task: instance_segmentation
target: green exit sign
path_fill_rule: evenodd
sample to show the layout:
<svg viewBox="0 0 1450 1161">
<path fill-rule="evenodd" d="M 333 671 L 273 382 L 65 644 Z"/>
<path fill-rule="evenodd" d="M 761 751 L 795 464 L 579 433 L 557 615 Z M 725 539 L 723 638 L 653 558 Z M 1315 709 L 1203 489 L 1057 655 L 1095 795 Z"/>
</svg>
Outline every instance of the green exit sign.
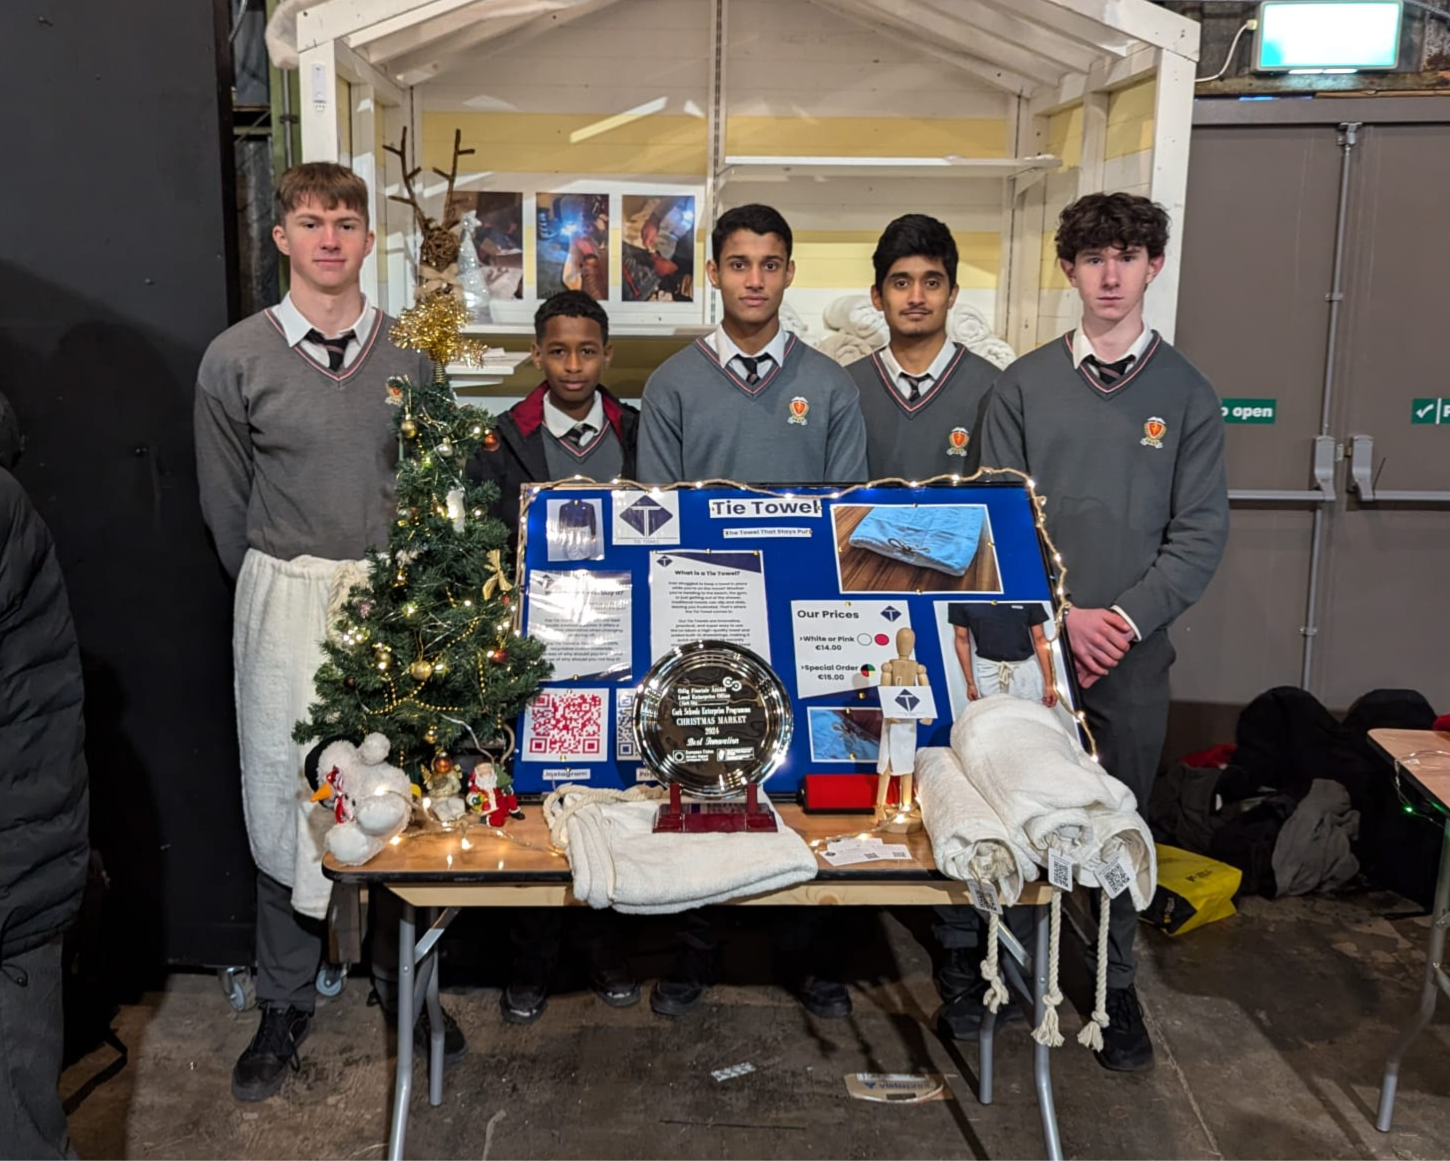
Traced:
<svg viewBox="0 0 1450 1161">
<path fill-rule="evenodd" d="M 1412 408 L 1411 423 L 1415 425 L 1423 424 L 1450 425 L 1450 398 L 1425 398 L 1412 400 Z"/>
<path fill-rule="evenodd" d="M 1277 399 L 1225 399 L 1221 401 L 1222 416 L 1225 423 L 1240 424 L 1274 424 L 1276 420 Z"/>
</svg>

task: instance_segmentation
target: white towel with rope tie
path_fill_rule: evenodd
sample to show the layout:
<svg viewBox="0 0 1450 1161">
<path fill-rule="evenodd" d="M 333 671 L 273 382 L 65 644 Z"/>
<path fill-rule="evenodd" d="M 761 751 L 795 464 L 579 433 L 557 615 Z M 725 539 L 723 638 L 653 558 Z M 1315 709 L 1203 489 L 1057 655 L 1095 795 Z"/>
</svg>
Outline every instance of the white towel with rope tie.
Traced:
<svg viewBox="0 0 1450 1161">
<path fill-rule="evenodd" d="M 917 750 L 915 767 L 916 791 L 921 807 L 923 823 L 931 840 L 936 867 L 946 876 L 962 881 L 990 882 L 1003 906 L 1016 904 L 1024 883 L 1037 879 L 1040 873 L 1031 855 L 1010 837 L 1008 829 L 967 776 L 955 752 L 946 747 L 927 747 Z"/>
<path fill-rule="evenodd" d="M 1123 783 L 1107 775 L 1068 732 L 1057 714 L 1043 705 L 1001 693 L 969 703 L 951 728 L 951 745 L 968 777 L 1011 834 L 1028 849 L 1038 863 L 1045 866 L 1052 848 L 1081 866 L 1097 849 L 1091 813 L 1104 810 L 1116 813 L 1135 809 L 1134 795 Z"/>
<path fill-rule="evenodd" d="M 782 824 L 777 832 L 655 834 L 651 828 L 665 793 L 655 788 L 637 787 L 621 792 L 565 784 L 547 796 L 543 810 L 555 844 L 567 853 L 573 875 L 574 896 L 594 908 L 641 914 L 669 914 L 786 888 L 816 878 L 817 857 L 797 832 Z M 762 805 L 775 808 L 762 796 Z"/>
</svg>

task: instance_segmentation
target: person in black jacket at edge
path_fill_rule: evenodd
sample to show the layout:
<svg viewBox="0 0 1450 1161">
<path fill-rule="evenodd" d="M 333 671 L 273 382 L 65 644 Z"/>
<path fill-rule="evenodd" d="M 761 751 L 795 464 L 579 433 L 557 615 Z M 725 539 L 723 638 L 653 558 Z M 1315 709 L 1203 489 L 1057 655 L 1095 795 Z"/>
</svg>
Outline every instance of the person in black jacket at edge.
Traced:
<svg viewBox="0 0 1450 1161">
<path fill-rule="evenodd" d="M 472 456 L 466 468 L 471 480 L 492 483 L 500 490 L 494 513 L 508 526 L 517 547 L 520 522 L 520 486 L 579 476 L 602 482 L 634 477 L 639 411 L 618 399 L 598 382 L 612 359 L 608 317 L 602 306 L 584 291 L 566 290 L 545 300 L 536 313 L 532 362 L 544 375 L 544 381 L 495 422 L 496 441 L 485 442 Z M 530 1024 L 543 1015 L 564 942 L 566 915 L 556 908 L 521 909 L 512 926 L 513 963 L 510 980 L 499 1001 L 503 1020 L 511 1024 Z M 627 1007 L 639 1002 L 641 990 L 621 947 L 621 916 L 578 909 L 567 917 L 588 969 L 591 986 L 600 1000 L 613 1007 Z"/>
<path fill-rule="evenodd" d="M 62 933 L 80 910 L 89 855 L 87 770 L 83 753 L 83 692 L 80 656 L 65 586 L 49 531 L 11 471 L 23 448 L 19 425 L 7 399 L 0 394 L 0 804 L 0 1061 L 0 1158 L 74 1158 L 58 1088 L 63 1052 Z"/>
</svg>

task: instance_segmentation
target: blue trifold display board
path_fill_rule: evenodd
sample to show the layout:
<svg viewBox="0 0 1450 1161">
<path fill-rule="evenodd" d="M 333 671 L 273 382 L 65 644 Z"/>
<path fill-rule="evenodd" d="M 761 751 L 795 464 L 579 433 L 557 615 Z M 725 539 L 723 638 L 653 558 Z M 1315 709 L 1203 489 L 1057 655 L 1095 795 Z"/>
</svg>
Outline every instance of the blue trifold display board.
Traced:
<svg viewBox="0 0 1450 1161">
<path fill-rule="evenodd" d="M 896 656 L 897 632 L 907 626 L 916 632 L 914 658 L 925 666 L 936 709 L 934 725 L 919 727 L 919 744 L 939 742 L 966 698 L 965 669 L 954 634 L 965 621 L 962 604 L 991 603 L 1005 616 L 1034 603 L 1046 609 L 1051 632 L 1051 577 L 1025 485 L 760 489 L 714 486 L 624 490 L 575 482 L 536 491 L 523 512 L 519 580 L 523 633 L 545 640 L 554 673 L 520 722 L 514 773 L 516 791 L 535 794 L 565 781 L 618 789 L 646 779 L 632 732 L 633 694 L 650 666 L 674 644 L 714 637 L 751 648 L 772 666 L 790 694 L 796 722 L 788 758 L 764 787 L 773 794 L 794 791 L 805 774 L 876 770 L 881 716 L 876 683 L 882 662 Z M 1058 651 L 1055 686 L 1064 703 L 1070 695 Z"/>
</svg>

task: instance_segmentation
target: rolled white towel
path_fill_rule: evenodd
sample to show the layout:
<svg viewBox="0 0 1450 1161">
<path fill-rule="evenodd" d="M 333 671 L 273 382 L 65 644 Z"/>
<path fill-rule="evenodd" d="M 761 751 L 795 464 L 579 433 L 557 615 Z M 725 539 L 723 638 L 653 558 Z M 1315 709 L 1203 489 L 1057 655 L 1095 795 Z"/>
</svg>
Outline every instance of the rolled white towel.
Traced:
<svg viewBox="0 0 1450 1161">
<path fill-rule="evenodd" d="M 923 822 L 931 840 L 936 866 L 944 875 L 962 881 L 991 882 L 1003 906 L 1014 905 L 1020 897 L 1023 883 L 1037 879 L 1039 872 L 1030 855 L 1010 838 L 1006 827 L 967 777 L 955 753 L 947 747 L 930 747 L 917 750 L 915 767 L 916 789 L 921 806 Z"/>
<path fill-rule="evenodd" d="M 1118 811 L 1091 811 L 1095 848 L 1086 861 L 1089 865 L 1114 863 L 1120 855 L 1125 855 L 1132 872 L 1129 882 L 1129 890 L 1136 909 L 1142 911 L 1150 904 L 1156 888 L 1156 847 L 1149 827 L 1136 810 Z M 1086 867 L 1079 867 L 1078 878 L 1086 886 L 1100 886 L 1099 877 Z"/>
<path fill-rule="evenodd" d="M 950 743 L 968 777 L 1012 835 L 1023 834 L 1034 859 L 1044 865 L 1051 848 L 1081 865 L 1097 848 L 1091 811 L 1130 812 L 1137 805 L 1126 785 L 1108 776 L 1082 748 L 1053 711 L 1036 703 L 1001 693 L 970 703 L 953 725 Z"/>
</svg>

